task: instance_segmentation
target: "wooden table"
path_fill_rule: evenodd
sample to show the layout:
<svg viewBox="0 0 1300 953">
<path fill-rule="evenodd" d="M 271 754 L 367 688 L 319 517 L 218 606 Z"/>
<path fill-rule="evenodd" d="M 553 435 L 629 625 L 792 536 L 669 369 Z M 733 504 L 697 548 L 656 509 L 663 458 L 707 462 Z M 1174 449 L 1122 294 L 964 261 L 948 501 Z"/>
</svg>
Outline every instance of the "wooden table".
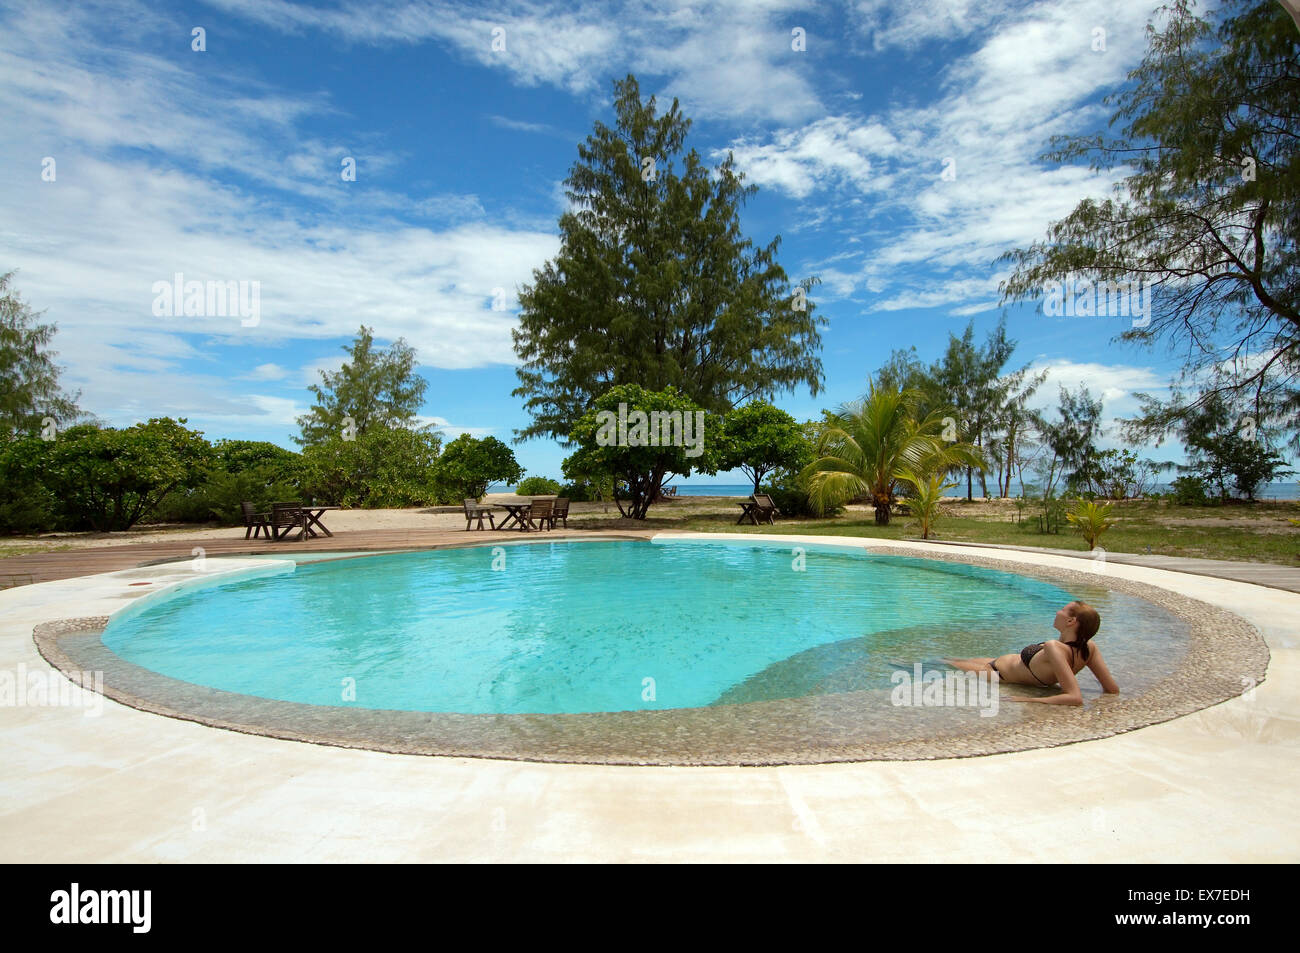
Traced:
<svg viewBox="0 0 1300 953">
<path fill-rule="evenodd" d="M 527 531 L 532 525 L 528 512 L 533 500 L 528 497 L 513 497 L 501 499 L 486 501 L 481 505 L 493 507 L 500 507 L 506 509 L 508 515 L 497 523 L 494 530 L 501 531 L 513 526 L 523 531 Z"/>
<path fill-rule="evenodd" d="M 326 511 L 343 509 L 343 506 L 326 506 L 304 505 L 302 508 L 305 519 L 305 531 L 307 536 L 316 537 L 320 535 L 312 527 L 318 528 L 326 537 L 333 537 L 333 535 L 321 521 L 320 516 Z"/>
<path fill-rule="evenodd" d="M 529 512 L 533 502 L 540 499 L 556 499 L 556 496 L 539 495 L 534 497 L 511 497 L 492 500 L 485 500 L 482 505 L 487 506 L 501 507 L 507 509 L 507 516 L 494 528 L 499 531 L 515 526 L 524 531 L 538 528 L 531 519 Z"/>
<path fill-rule="evenodd" d="M 743 509 L 741 516 L 737 521 L 736 525 L 740 525 L 747 520 L 754 525 L 759 525 L 756 516 L 760 509 L 757 502 L 751 500 L 738 503 Z"/>
</svg>

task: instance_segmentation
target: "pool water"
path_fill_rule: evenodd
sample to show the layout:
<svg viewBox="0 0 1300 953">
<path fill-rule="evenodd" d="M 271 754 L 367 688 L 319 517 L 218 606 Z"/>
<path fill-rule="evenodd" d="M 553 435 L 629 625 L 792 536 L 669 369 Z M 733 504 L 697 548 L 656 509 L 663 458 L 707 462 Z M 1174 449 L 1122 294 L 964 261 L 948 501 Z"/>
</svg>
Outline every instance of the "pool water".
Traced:
<svg viewBox="0 0 1300 953">
<path fill-rule="evenodd" d="M 1113 672 L 1140 670 L 1147 683 L 1174 668 L 1185 644 L 1182 623 L 1158 606 L 1101 587 L 1068 591 L 1038 579 L 957 563 L 867 554 L 863 551 L 750 543 L 617 541 L 545 543 L 393 554 L 301 565 L 291 574 L 237 580 L 189 590 L 113 619 L 102 636 L 107 647 L 129 662 L 182 681 L 272 699 L 313 704 L 431 712 L 544 714 L 686 708 L 889 688 L 892 672 L 943 658 L 998 655 L 1057 635 L 1051 626 L 1057 608 L 1078 597 L 1095 604 L 1104 619 L 1098 638 Z M 1095 693 L 1096 682 L 1085 669 L 1079 683 Z"/>
</svg>

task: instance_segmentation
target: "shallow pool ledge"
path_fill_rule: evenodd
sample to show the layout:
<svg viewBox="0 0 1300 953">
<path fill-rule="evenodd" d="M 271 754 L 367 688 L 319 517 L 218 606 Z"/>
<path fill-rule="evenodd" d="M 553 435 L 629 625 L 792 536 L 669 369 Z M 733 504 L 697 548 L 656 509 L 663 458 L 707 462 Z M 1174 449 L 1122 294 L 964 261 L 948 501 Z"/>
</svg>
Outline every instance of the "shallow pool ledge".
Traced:
<svg viewBox="0 0 1300 953">
<path fill-rule="evenodd" d="M 196 588 L 242 579 L 293 573 L 297 567 L 293 560 L 237 557 L 205 557 L 201 555 L 191 559 L 30 585 L 0 592 L 0 608 L 6 616 L 34 624 L 70 617 L 123 617 Z"/>
</svg>

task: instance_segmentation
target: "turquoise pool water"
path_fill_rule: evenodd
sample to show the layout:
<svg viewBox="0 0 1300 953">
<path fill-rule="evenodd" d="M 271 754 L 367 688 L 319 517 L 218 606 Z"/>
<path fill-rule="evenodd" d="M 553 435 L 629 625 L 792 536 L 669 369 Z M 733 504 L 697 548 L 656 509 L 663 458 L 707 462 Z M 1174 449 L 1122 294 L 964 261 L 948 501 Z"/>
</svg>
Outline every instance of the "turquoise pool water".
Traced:
<svg viewBox="0 0 1300 953">
<path fill-rule="evenodd" d="M 938 561 L 765 545 L 700 542 L 586 542 L 517 545 L 396 554 L 302 565 L 292 574 L 239 580 L 191 590 L 112 621 L 102 636 L 107 647 L 129 662 L 182 681 L 273 699 L 322 705 L 460 713 L 554 713 L 686 708 L 888 687 L 895 668 L 952 656 L 997 655 L 1057 635 L 1050 625 L 1058 607 L 1078 597 L 1098 606 L 1104 621 L 1099 637 L 1113 672 L 1132 660 L 1148 681 L 1175 667 L 1182 633 L 1174 616 L 1148 603 L 1098 587 L 1087 592 L 1009 573 Z M 1086 691 L 1096 686 L 1086 670 L 1079 678 Z"/>
</svg>

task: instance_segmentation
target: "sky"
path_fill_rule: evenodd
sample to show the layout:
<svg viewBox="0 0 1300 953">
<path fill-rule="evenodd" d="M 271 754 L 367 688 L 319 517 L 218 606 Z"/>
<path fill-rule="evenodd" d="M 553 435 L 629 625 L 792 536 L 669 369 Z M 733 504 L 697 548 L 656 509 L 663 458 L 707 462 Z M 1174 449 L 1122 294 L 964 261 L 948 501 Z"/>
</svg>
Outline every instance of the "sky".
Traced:
<svg viewBox="0 0 1300 953">
<path fill-rule="evenodd" d="M 913 345 L 928 364 L 972 321 L 980 343 L 1004 314 L 1017 348 L 1009 366 L 1051 371 L 1036 404 L 1055 407 L 1058 386 L 1089 385 L 1108 422 L 1136 411 L 1135 390 L 1161 394 L 1180 363 L 1175 353 L 1116 342 L 1130 317 L 1046 315 L 1038 304 L 999 306 L 1002 252 L 1034 242 L 1085 197 L 1107 197 L 1124 174 L 1040 161 L 1051 136 L 1102 131 L 1111 113 L 1102 101 L 1140 60 L 1158 3 L 1147 0 L 736 2 L 312 3 L 266 0 L 167 3 L 0 0 L 0 273 L 16 269 L 13 286 L 59 330 L 54 344 L 67 388 L 81 391 L 81 406 L 116 427 L 158 416 L 184 417 L 209 438 L 269 440 L 289 448 L 321 370 L 338 368 L 360 324 L 373 328 L 378 346 L 402 337 L 414 347 L 428 388 L 421 418 L 447 435 L 493 435 L 507 442 L 529 421 L 519 396 L 510 334 L 518 312 L 517 293 L 559 249 L 558 219 L 567 206 L 562 184 L 596 120 L 613 125 L 612 83 L 632 72 L 663 109 L 676 97 L 693 124 L 686 143 L 715 165 L 730 152 L 758 193 L 742 210 L 742 230 L 760 246 L 781 235 L 779 260 L 793 280 L 816 274 L 826 387 L 782 393 L 773 401 L 802 421 L 858 397 L 892 350 Z M 192 315 L 160 289 L 182 281 L 242 283 L 243 305 Z M 527 473 L 558 478 L 566 449 L 548 440 L 512 445 Z M 1112 423 L 1100 446 L 1122 446 Z M 1168 444 L 1149 455 L 1181 460 Z M 727 473 L 691 482 L 733 482 Z"/>
</svg>

